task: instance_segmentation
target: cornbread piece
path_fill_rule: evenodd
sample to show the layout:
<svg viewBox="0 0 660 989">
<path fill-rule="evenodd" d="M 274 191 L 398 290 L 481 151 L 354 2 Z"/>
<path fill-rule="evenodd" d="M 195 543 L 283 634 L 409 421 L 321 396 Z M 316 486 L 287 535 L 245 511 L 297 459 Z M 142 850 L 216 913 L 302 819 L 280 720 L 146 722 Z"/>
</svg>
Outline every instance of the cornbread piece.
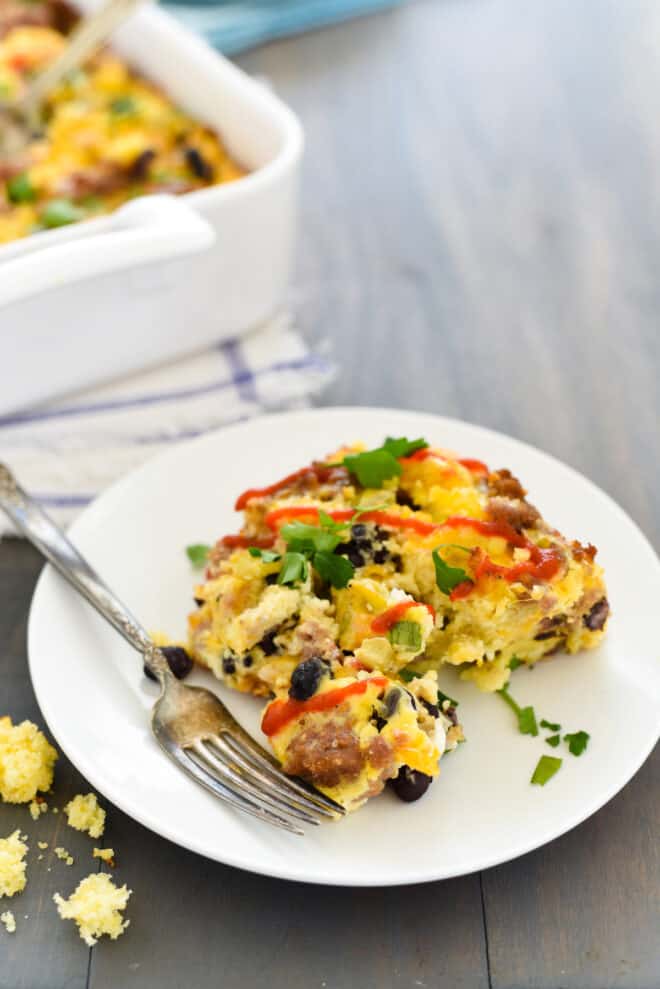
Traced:
<svg viewBox="0 0 660 989">
<path fill-rule="evenodd" d="M 16 923 L 14 915 L 12 911 L 4 911 L 0 916 L 0 922 L 5 926 L 7 933 L 14 933 L 16 930 Z"/>
<path fill-rule="evenodd" d="M 387 780 L 396 777 L 403 765 L 430 778 L 438 774 L 438 762 L 441 752 L 436 743 L 436 718 L 440 716 L 437 707 L 433 715 L 401 685 L 379 673 L 351 675 L 333 678 L 327 666 L 319 659 L 310 659 L 300 664 L 294 671 L 288 696 L 278 697 L 267 705 L 262 720 L 262 730 L 268 736 L 276 756 L 287 773 L 302 777 L 351 811 L 382 791 Z M 436 682 L 432 697 L 438 696 Z"/>
<path fill-rule="evenodd" d="M 61 846 L 59 846 L 54 849 L 55 854 L 59 859 L 64 861 L 69 866 L 73 865 L 74 859 L 66 849 Z"/>
<path fill-rule="evenodd" d="M 378 671 L 390 677 L 423 673 L 446 664 L 459 667 L 461 676 L 492 692 L 507 683 L 512 658 L 530 664 L 560 652 L 573 653 L 599 645 L 610 613 L 602 570 L 595 561 L 596 548 L 566 538 L 545 521 L 510 470 L 491 470 L 479 460 L 461 458 L 445 450 L 402 438 L 367 452 L 358 446 L 345 448 L 266 487 L 244 491 L 235 504 L 245 515 L 241 532 L 223 537 L 209 555 L 205 582 L 195 588 L 196 611 L 189 618 L 190 648 L 194 658 L 233 688 L 263 696 L 287 690 L 295 666 L 314 655 L 328 662 L 337 676 L 342 669 Z"/>
<path fill-rule="evenodd" d="M 107 935 L 113 940 L 120 936 L 130 923 L 122 915 L 132 891 L 125 886 L 117 887 L 107 873 L 96 873 L 84 878 L 68 899 L 64 899 L 59 893 L 55 893 L 53 898 L 61 918 L 74 920 L 78 926 L 80 935 L 88 946 L 93 947 L 102 935 Z"/>
<path fill-rule="evenodd" d="M 40 841 L 37 843 L 39 849 L 44 850 L 48 848 L 48 844 L 49 843 Z"/>
<path fill-rule="evenodd" d="M 114 849 L 110 848 L 93 848 L 93 858 L 99 858 L 111 867 L 114 867 L 115 863 L 115 856 Z"/>
<path fill-rule="evenodd" d="M 7 803 L 28 803 L 34 800 L 38 791 L 48 791 L 52 785 L 54 765 L 57 758 L 57 752 L 33 723 L 26 720 L 14 727 L 9 716 L 0 718 L 0 797 Z"/>
<path fill-rule="evenodd" d="M 29 808 L 30 814 L 33 820 L 38 820 L 40 816 L 46 813 L 48 809 L 48 804 L 43 798 L 34 800 L 30 803 Z"/>
<path fill-rule="evenodd" d="M 104 829 L 106 813 L 99 805 L 95 794 L 90 793 L 86 795 L 77 795 L 63 808 L 67 814 L 68 824 L 77 830 L 87 832 L 92 838 L 98 838 L 102 836 Z"/>
<path fill-rule="evenodd" d="M 21 839 L 20 831 L 18 829 L 7 837 L 0 839 L 0 896 L 12 896 L 22 891 L 26 884 L 26 866 L 25 857 L 29 847 Z"/>
</svg>

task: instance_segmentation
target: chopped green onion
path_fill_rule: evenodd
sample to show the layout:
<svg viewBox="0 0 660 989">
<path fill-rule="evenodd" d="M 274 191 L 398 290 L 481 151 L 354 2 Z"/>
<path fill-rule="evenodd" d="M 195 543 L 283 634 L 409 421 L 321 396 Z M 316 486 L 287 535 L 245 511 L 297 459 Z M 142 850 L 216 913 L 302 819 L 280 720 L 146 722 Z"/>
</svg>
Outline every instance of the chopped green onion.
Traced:
<svg viewBox="0 0 660 989">
<path fill-rule="evenodd" d="M 45 205 L 40 215 L 40 220 L 43 225 L 48 228 L 55 228 L 75 222 L 84 218 L 85 212 L 70 201 L 66 199 L 53 199 Z"/>
<path fill-rule="evenodd" d="M 558 723 L 554 723 L 550 722 L 543 718 L 540 722 L 541 727 L 553 732 L 559 732 L 561 729 L 561 725 Z"/>
<path fill-rule="evenodd" d="M 389 639 L 392 644 L 415 650 L 421 649 L 422 643 L 422 634 L 420 625 L 418 623 L 406 620 L 397 622 L 393 625 L 388 634 Z"/>
<path fill-rule="evenodd" d="M 186 553 L 193 566 L 200 568 L 205 565 L 210 551 L 212 547 L 206 544 L 193 544 L 186 547 Z"/>
<path fill-rule="evenodd" d="M 559 733 L 554 735 L 550 736 L 545 739 L 546 743 L 555 749 L 559 745 L 560 741 L 560 737 Z"/>
<path fill-rule="evenodd" d="M 12 203 L 32 202 L 36 197 L 36 191 L 33 186 L 27 173 L 24 172 L 11 178 L 7 181 L 7 194 Z"/>
<path fill-rule="evenodd" d="M 497 692 L 515 713 L 518 721 L 518 725 L 520 733 L 535 736 L 539 733 L 534 710 L 532 706 L 521 708 L 509 693 L 507 687 L 502 687 Z"/>
<path fill-rule="evenodd" d="M 562 759 L 560 758 L 544 755 L 540 757 L 531 779 L 532 784 L 544 786 L 558 771 L 562 764 Z"/>
</svg>

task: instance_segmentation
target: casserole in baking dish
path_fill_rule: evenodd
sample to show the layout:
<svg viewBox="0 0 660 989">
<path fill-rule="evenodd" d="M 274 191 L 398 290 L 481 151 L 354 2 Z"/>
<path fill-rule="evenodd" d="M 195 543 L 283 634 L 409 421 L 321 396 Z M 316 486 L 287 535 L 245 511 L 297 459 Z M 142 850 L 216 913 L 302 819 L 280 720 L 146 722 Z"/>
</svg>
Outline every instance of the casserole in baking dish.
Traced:
<svg viewBox="0 0 660 989">
<path fill-rule="evenodd" d="M 298 168 L 302 145 L 301 128 L 293 115 L 267 88 L 252 80 L 159 9 L 144 8 L 118 31 L 112 46 L 120 58 L 166 94 L 181 113 L 221 138 L 225 163 L 237 163 L 246 174 L 234 181 L 193 189 L 178 197 L 154 196 L 136 198 L 112 214 L 50 230 L 0 246 L 0 414 L 187 353 L 251 329 L 274 313 L 284 300 L 293 249 Z M 80 0 L 82 11 L 95 5 L 88 0 Z"/>
</svg>

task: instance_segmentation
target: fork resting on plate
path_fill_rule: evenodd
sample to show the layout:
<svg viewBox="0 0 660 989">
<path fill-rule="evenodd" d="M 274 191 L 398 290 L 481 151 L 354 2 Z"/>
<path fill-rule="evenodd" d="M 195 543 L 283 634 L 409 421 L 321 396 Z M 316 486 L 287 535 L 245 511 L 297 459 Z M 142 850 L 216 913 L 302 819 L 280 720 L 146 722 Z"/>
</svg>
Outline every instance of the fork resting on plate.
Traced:
<svg viewBox="0 0 660 989">
<path fill-rule="evenodd" d="M 105 584 L 59 528 L 18 484 L 7 467 L 0 463 L 0 506 L 21 532 L 67 580 L 141 655 L 145 666 L 160 683 L 161 693 L 152 710 L 151 727 L 159 746 L 185 773 L 231 807 L 292 833 L 303 834 L 302 824 L 318 825 L 323 819 L 335 819 L 345 813 L 344 808 L 302 781 L 285 775 L 274 760 L 243 729 L 216 695 L 207 689 L 182 684 L 173 675 L 165 657 L 130 611 Z"/>
</svg>

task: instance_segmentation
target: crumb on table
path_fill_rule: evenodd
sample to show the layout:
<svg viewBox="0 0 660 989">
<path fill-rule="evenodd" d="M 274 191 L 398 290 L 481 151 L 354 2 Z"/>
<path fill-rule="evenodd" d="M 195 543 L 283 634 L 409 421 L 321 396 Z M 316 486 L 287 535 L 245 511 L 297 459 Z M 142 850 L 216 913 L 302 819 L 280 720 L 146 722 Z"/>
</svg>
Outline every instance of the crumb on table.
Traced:
<svg viewBox="0 0 660 989">
<path fill-rule="evenodd" d="M 9 716 L 0 717 L 0 797 L 7 803 L 29 803 L 34 800 L 38 791 L 48 791 L 52 785 L 54 766 L 57 759 L 57 753 L 34 723 L 26 720 L 14 726 Z"/>
<path fill-rule="evenodd" d="M 102 836 L 105 824 L 105 811 L 99 805 L 95 794 L 90 793 L 86 795 L 77 794 L 65 807 L 69 825 L 75 829 L 86 832 L 93 838 L 98 838 Z"/>
<path fill-rule="evenodd" d="M 64 899 L 59 893 L 55 893 L 53 898 L 62 919 L 72 919 L 78 924 L 80 936 L 91 948 L 102 935 L 106 934 L 112 939 L 119 937 L 129 925 L 129 921 L 124 919 L 121 913 L 125 908 L 132 891 L 127 889 L 126 885 L 117 888 L 107 873 L 95 873 L 84 878 L 68 899 Z"/>
<path fill-rule="evenodd" d="M 25 856 L 29 848 L 22 840 L 18 829 L 7 837 L 0 839 L 0 896 L 12 896 L 25 888 L 26 882 L 26 867 Z"/>
</svg>

